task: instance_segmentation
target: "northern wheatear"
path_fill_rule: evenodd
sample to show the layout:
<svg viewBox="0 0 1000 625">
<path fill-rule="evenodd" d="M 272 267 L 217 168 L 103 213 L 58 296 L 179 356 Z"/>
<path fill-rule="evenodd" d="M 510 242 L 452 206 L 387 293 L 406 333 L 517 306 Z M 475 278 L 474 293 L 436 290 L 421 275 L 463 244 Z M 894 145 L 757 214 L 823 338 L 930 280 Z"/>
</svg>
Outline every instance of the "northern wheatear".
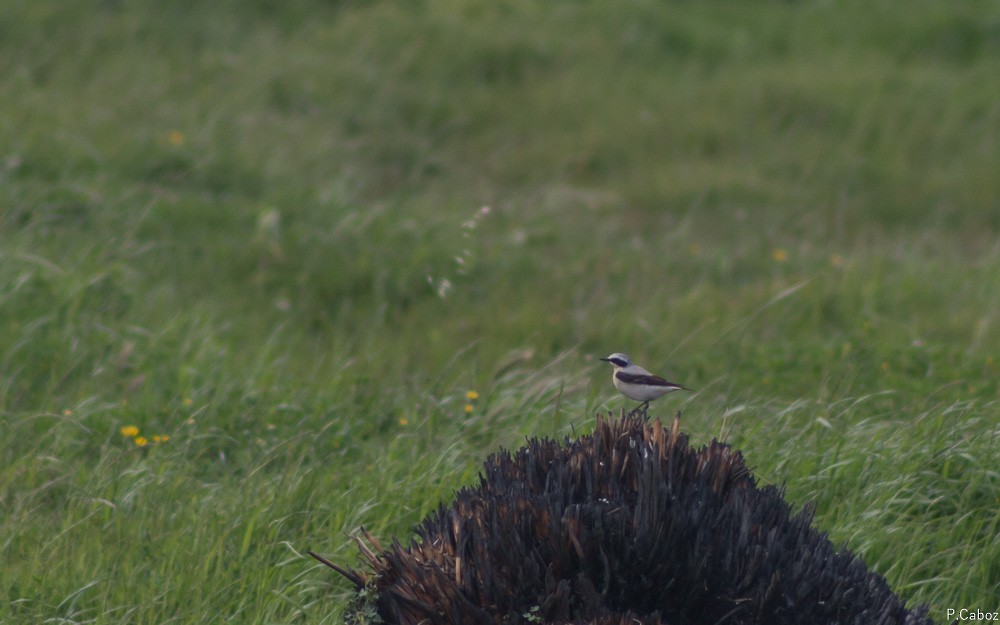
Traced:
<svg viewBox="0 0 1000 625">
<path fill-rule="evenodd" d="M 627 355 L 622 353 L 615 353 L 600 359 L 608 362 L 614 367 L 613 378 L 614 385 L 625 397 L 641 402 L 643 407 L 648 407 L 649 402 L 673 391 L 690 389 L 662 378 L 633 363 Z"/>
</svg>

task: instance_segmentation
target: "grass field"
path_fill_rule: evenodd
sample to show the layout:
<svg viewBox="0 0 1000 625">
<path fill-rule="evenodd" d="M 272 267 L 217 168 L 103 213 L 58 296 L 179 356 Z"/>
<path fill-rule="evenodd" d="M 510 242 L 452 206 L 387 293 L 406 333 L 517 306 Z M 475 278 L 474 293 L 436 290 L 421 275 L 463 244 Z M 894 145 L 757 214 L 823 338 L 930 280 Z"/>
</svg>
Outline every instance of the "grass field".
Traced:
<svg viewBox="0 0 1000 625">
<path fill-rule="evenodd" d="M 597 357 L 619 350 L 697 391 L 652 405 L 665 418 L 679 407 L 695 440 L 724 437 L 742 450 L 762 482 L 784 484 L 795 506 L 816 502 L 816 526 L 860 555 L 911 603 L 929 603 L 938 622 L 949 608 L 1000 610 L 1000 94 L 1000 9 L 995 2 L 629 2 L 272 2 L 15 1 L 0 9 L 0 623 L 337 623 L 349 594 L 349 585 L 302 554 L 312 548 L 343 564 L 358 562 L 345 533 L 362 524 L 382 540 L 399 535 L 475 477 L 487 454 L 530 437 L 589 432 L 596 412 L 625 408 Z"/>
</svg>

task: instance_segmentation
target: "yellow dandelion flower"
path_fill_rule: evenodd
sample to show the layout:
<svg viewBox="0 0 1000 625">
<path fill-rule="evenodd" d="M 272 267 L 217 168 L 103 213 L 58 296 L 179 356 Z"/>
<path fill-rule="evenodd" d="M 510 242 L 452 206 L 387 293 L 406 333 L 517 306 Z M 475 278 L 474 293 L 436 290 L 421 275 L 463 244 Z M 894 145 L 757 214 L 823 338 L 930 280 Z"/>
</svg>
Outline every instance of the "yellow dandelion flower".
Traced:
<svg viewBox="0 0 1000 625">
<path fill-rule="evenodd" d="M 138 436 L 134 438 L 134 442 L 137 446 L 141 447 L 145 447 L 148 443 L 148 441 L 145 437 L 141 436 Z"/>
<path fill-rule="evenodd" d="M 123 436 L 131 438 L 136 437 L 139 433 L 139 428 L 133 425 L 127 425 L 120 428 L 120 432 Z"/>
<path fill-rule="evenodd" d="M 471 404 L 465 404 L 464 408 L 464 412 L 468 414 L 468 413 L 472 413 L 474 410 L 474 406 Z"/>
<path fill-rule="evenodd" d="M 787 251 L 781 248 L 777 248 L 772 251 L 772 258 L 777 262 L 783 262 L 787 260 Z"/>
<path fill-rule="evenodd" d="M 193 400 L 189 397 L 183 399 L 182 403 L 185 407 L 189 407 L 193 404 Z"/>
<path fill-rule="evenodd" d="M 399 418 L 398 422 L 400 426 L 407 426 L 409 423 L 408 419 L 404 418 Z"/>
<path fill-rule="evenodd" d="M 479 398 L 479 394 L 475 391 L 473 390 L 469 390 L 465 395 L 468 401 L 473 401 Z"/>
<path fill-rule="evenodd" d="M 172 130 L 168 135 L 168 140 L 172 145 L 177 146 L 182 145 L 186 140 L 185 135 L 181 132 L 177 130 Z"/>
</svg>

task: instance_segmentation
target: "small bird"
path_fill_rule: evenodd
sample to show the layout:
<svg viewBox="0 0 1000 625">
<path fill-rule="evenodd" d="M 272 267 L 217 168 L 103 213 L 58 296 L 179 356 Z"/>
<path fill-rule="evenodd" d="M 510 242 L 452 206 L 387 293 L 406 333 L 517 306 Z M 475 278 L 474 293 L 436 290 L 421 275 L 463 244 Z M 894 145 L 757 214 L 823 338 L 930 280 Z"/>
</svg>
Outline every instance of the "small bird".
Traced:
<svg viewBox="0 0 1000 625">
<path fill-rule="evenodd" d="M 615 353 L 600 359 L 608 362 L 614 367 L 613 378 L 614 386 L 626 397 L 640 402 L 643 409 L 648 407 L 649 402 L 673 391 L 690 389 L 662 378 L 633 363 L 627 355 L 622 353 Z"/>
</svg>

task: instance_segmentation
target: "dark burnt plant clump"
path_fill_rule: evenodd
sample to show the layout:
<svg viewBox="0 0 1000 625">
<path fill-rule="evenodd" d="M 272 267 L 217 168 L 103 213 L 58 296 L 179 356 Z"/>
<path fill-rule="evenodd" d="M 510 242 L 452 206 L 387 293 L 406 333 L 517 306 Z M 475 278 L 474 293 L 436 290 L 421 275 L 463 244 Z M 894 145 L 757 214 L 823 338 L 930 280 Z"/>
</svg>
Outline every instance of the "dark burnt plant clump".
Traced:
<svg viewBox="0 0 1000 625">
<path fill-rule="evenodd" d="M 809 509 L 793 514 L 778 487 L 758 487 L 737 450 L 716 441 L 700 449 L 691 449 L 686 435 L 633 415 L 617 420 L 598 419 L 594 434 L 567 441 L 532 440 L 515 452 L 501 452 L 488 458 L 477 486 L 460 490 L 451 504 L 440 508 L 416 529 L 417 539 L 407 546 L 395 542 L 385 550 L 370 536 L 357 540 L 371 571 L 348 570 L 327 562 L 353 582 L 366 599 L 355 610 L 388 623 L 493 624 L 561 623 L 698 625 L 789 624 L 930 624 L 925 607 L 909 611 L 881 577 L 846 550 L 837 550 L 824 535 L 812 528 Z"/>
</svg>

